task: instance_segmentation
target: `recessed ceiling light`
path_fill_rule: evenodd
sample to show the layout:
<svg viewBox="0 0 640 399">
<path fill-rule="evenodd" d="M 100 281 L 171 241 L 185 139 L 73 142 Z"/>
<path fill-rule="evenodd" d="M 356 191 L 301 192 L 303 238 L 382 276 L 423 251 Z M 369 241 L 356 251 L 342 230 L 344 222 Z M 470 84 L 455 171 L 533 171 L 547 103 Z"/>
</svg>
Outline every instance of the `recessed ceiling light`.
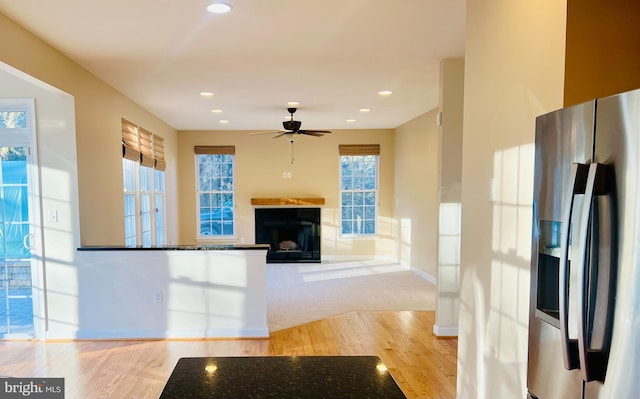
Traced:
<svg viewBox="0 0 640 399">
<path fill-rule="evenodd" d="M 298 106 L 299 104 L 299 102 L 297 101 L 291 101 L 286 104 L 289 106 Z"/>
<path fill-rule="evenodd" d="M 217 114 L 224 112 L 220 109 L 212 109 L 212 111 L 210 112 Z"/>
<path fill-rule="evenodd" d="M 218 122 L 221 124 L 229 124 L 229 122 L 230 121 L 226 120 L 223 119 Z"/>
<path fill-rule="evenodd" d="M 381 90 L 383 91 L 379 91 L 378 94 L 382 96 L 388 96 L 392 94 L 393 92 L 390 90 Z"/>
<path fill-rule="evenodd" d="M 359 111 L 362 113 L 367 113 L 371 111 L 371 109 L 367 108 L 361 108 Z"/>
<path fill-rule="evenodd" d="M 230 4 L 220 2 L 216 2 L 211 4 L 206 7 L 207 11 L 211 13 L 220 14 L 228 13 L 232 8 Z"/>
<path fill-rule="evenodd" d="M 204 92 L 200 92 L 200 95 L 205 98 L 214 96 L 214 93 L 209 91 L 202 91 Z"/>
<path fill-rule="evenodd" d="M 357 121 L 354 119 L 347 119 L 346 122 L 349 123 L 354 123 Z"/>
</svg>

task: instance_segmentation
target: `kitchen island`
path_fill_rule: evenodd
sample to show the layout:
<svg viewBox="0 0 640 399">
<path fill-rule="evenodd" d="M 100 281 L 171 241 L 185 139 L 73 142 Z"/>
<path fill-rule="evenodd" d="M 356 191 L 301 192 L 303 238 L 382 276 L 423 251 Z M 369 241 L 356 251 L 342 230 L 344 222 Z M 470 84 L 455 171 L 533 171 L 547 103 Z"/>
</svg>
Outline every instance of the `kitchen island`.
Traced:
<svg viewBox="0 0 640 399">
<path fill-rule="evenodd" d="M 266 337 L 268 333 L 266 318 L 266 256 L 269 245 L 179 245 L 159 247 L 90 246 L 78 248 L 74 264 L 77 269 L 68 284 L 73 295 L 67 299 L 71 304 L 67 319 L 48 334 L 46 338 L 109 339 Z"/>
<path fill-rule="evenodd" d="M 159 399 L 205 398 L 222 399 L 256 398 L 273 399 L 294 399 L 298 398 L 313 399 L 406 399 L 387 368 L 377 356 L 273 356 L 269 357 L 204 357 L 179 359 Z"/>
</svg>

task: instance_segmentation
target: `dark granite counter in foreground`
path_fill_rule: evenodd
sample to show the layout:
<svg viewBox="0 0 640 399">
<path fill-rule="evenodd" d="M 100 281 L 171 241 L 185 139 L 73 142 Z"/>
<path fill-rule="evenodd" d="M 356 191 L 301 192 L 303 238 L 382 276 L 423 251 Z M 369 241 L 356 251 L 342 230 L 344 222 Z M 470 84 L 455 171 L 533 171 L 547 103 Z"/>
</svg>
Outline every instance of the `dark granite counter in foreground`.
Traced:
<svg viewBox="0 0 640 399">
<path fill-rule="evenodd" d="M 381 360 L 375 356 L 273 356 L 271 357 L 214 357 L 180 358 L 159 399 L 207 398 L 218 399 L 247 399 L 251 398 L 274 399 L 407 399 Z"/>
<path fill-rule="evenodd" d="M 154 246 L 147 247 L 139 246 L 132 247 L 113 245 L 84 246 L 76 249 L 79 251 L 151 251 L 174 250 L 186 250 L 190 251 L 194 250 L 198 251 L 227 250 L 267 250 L 270 248 L 269 244 L 203 244 L 199 245 L 176 245 Z"/>
</svg>

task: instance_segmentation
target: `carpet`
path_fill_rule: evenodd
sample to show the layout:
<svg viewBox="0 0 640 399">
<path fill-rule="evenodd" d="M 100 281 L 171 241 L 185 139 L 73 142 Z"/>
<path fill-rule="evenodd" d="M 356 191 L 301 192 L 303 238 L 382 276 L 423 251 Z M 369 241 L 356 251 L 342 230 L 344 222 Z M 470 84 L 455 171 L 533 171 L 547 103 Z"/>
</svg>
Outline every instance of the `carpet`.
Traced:
<svg viewBox="0 0 640 399">
<path fill-rule="evenodd" d="M 267 264 L 267 322 L 269 331 L 273 332 L 352 311 L 435 310 L 435 286 L 418 275 L 395 263 L 370 260 L 362 261 L 326 261 L 314 264 Z"/>
</svg>

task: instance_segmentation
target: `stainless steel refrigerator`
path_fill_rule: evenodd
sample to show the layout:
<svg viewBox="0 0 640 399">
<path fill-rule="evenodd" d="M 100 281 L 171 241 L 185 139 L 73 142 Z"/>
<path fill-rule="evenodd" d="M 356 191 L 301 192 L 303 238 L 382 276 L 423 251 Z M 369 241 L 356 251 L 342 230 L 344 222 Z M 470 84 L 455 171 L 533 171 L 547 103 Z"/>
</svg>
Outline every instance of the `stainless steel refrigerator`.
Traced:
<svg viewBox="0 0 640 399">
<path fill-rule="evenodd" d="M 529 332 L 528 389 L 530 398 L 547 399 L 609 399 L 640 398 L 640 89 L 566 108 L 540 116 L 536 120 L 536 136 Z"/>
</svg>

